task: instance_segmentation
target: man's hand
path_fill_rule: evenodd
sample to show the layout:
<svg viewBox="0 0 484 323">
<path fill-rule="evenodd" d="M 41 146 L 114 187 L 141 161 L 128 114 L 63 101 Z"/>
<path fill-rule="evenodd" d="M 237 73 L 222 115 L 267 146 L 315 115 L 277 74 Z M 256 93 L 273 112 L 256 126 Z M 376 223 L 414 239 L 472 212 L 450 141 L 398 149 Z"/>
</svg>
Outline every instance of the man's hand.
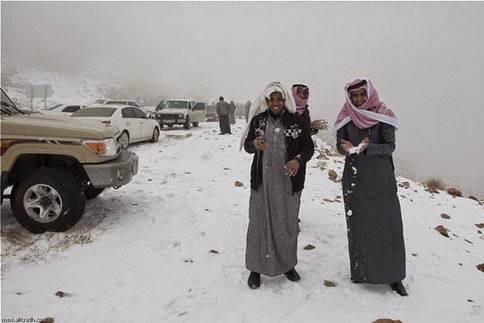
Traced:
<svg viewBox="0 0 484 323">
<path fill-rule="evenodd" d="M 310 128 L 315 129 L 322 130 L 326 130 L 328 127 L 328 123 L 326 121 L 322 120 L 315 120 L 310 123 Z"/>
<path fill-rule="evenodd" d="M 368 146 L 369 140 L 366 136 L 361 142 L 359 145 L 360 146 L 359 153 L 362 153 Z"/>
<path fill-rule="evenodd" d="M 297 173 L 300 166 L 300 162 L 296 159 L 292 159 L 286 163 L 284 167 L 287 176 L 295 176 Z"/>
<path fill-rule="evenodd" d="M 255 138 L 253 142 L 254 147 L 259 150 L 265 150 L 267 148 L 267 144 L 264 143 L 264 138 L 261 136 L 259 136 Z"/>
<path fill-rule="evenodd" d="M 352 143 L 346 140 L 342 139 L 340 140 L 340 144 L 344 151 L 348 154 L 350 149 L 354 147 Z"/>
</svg>

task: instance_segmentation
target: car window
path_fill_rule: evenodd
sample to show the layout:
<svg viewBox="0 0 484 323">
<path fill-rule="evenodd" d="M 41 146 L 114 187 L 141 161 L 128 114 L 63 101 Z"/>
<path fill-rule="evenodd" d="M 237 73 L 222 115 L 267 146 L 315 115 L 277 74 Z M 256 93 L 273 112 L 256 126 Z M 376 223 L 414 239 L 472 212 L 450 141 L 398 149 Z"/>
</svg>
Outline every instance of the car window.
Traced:
<svg viewBox="0 0 484 323">
<path fill-rule="evenodd" d="M 80 106 L 76 105 L 72 105 L 74 106 L 68 106 L 63 109 L 62 112 L 75 112 L 80 109 Z"/>
<path fill-rule="evenodd" d="M 187 109 L 188 107 L 188 102 L 186 101 L 167 101 L 166 106 L 164 107 L 171 109 Z"/>
<path fill-rule="evenodd" d="M 115 108 L 104 108 L 98 107 L 100 108 L 90 108 L 80 109 L 75 112 L 70 116 L 74 117 L 109 117 L 113 115 L 116 110 Z"/>
<path fill-rule="evenodd" d="M 132 108 L 132 109 L 134 112 L 136 118 L 146 118 L 146 114 L 142 111 L 141 110 L 136 108 Z"/>
<path fill-rule="evenodd" d="M 201 102 L 198 102 L 198 104 L 197 102 L 193 108 L 194 111 L 201 111 L 205 110 L 205 103 Z"/>
<path fill-rule="evenodd" d="M 134 107 L 139 108 L 141 107 L 135 102 L 133 101 L 127 101 L 127 104 Z"/>
<path fill-rule="evenodd" d="M 134 112 L 133 109 L 134 108 L 127 107 L 122 109 L 122 117 L 125 118 L 134 118 L 136 117 Z"/>
</svg>

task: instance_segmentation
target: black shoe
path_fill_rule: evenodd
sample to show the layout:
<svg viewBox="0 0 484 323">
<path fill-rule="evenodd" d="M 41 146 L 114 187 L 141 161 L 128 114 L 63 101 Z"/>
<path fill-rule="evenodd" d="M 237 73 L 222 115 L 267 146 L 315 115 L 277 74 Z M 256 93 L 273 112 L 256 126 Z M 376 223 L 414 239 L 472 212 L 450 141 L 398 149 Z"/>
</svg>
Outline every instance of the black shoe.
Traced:
<svg viewBox="0 0 484 323">
<path fill-rule="evenodd" d="M 260 273 L 258 273 L 251 271 L 251 272 L 248 279 L 248 284 L 249 288 L 254 289 L 258 289 L 260 286 Z"/>
<path fill-rule="evenodd" d="M 359 284 L 357 283 L 361 283 L 361 281 L 351 278 L 352 283 Z"/>
<path fill-rule="evenodd" d="M 403 284 L 399 281 L 400 282 L 395 282 L 390 284 L 392 290 L 396 291 L 399 295 L 404 296 L 408 296 L 408 294 Z"/>
<path fill-rule="evenodd" d="M 300 276 L 295 269 L 296 268 L 294 268 L 283 274 L 289 279 L 289 280 L 295 282 L 300 280 L 301 278 Z"/>
</svg>

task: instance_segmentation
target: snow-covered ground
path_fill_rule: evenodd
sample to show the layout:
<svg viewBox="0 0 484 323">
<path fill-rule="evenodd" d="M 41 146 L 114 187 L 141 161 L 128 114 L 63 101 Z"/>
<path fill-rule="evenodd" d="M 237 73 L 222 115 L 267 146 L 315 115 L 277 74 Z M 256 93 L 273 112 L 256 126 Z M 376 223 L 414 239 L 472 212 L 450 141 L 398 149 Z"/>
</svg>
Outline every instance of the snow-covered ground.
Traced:
<svg viewBox="0 0 484 323">
<path fill-rule="evenodd" d="M 139 173 L 131 183 L 117 190 L 109 189 L 87 204 L 84 216 L 74 228 L 65 233 L 28 234 L 13 218 L 8 200 L 2 206 L 2 318 L 52 317 L 57 322 L 370 322 L 380 318 L 390 318 L 408 322 L 484 322 L 484 274 L 475 267 L 484 261 L 484 236 L 476 224 L 484 223 L 484 206 L 471 199 L 453 197 L 444 192 L 431 194 L 419 183 L 399 177 L 399 194 L 402 208 L 407 256 L 407 277 L 404 281 L 410 296 L 402 298 L 385 285 L 351 284 L 349 277 L 345 216 L 341 196 L 341 177 L 343 158 L 323 150 L 331 148 L 318 140 L 318 149 L 308 166 L 307 181 L 302 200 L 297 268 L 303 279 L 297 283 L 290 282 L 283 276 L 272 278 L 263 276 L 260 290 L 250 290 L 247 285 L 247 271 L 244 265 L 251 155 L 237 151 L 243 122 L 239 119 L 232 135 L 218 135 L 218 123 L 204 123 L 187 131 L 180 128 L 163 131 L 159 142 L 138 144 L 130 148 L 140 157 Z M 450 230 L 448 239 L 433 229 L 441 224 Z M 329 169 L 339 174 L 335 182 L 328 178 Z M 336 287 L 325 287 L 324 280 L 335 282 Z M 311 250 L 303 249 L 308 243 L 316 247 Z M 441 218 L 442 213 L 448 214 L 450 219 Z M 243 182 L 244 186 L 236 186 L 235 181 Z"/>
</svg>

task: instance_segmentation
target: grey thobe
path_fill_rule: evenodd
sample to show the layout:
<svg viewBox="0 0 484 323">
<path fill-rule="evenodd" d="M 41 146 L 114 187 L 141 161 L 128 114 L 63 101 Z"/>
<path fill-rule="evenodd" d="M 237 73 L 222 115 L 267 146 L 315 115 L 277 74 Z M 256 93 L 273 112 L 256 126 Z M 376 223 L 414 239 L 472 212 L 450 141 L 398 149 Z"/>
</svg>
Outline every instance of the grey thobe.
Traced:
<svg viewBox="0 0 484 323">
<path fill-rule="evenodd" d="M 343 175 L 343 193 L 345 205 L 351 273 L 351 278 L 356 281 L 372 283 L 389 283 L 401 281 L 405 278 L 405 252 L 402 223 L 400 206 L 397 194 L 397 189 L 392 154 L 395 148 L 395 128 L 385 123 L 378 123 L 369 129 L 358 129 L 352 121 L 338 130 L 338 139 L 344 139 L 350 141 L 355 147 L 367 136 L 370 141 L 367 150 L 359 155 L 354 154 L 346 157 Z M 344 153 L 339 146 L 340 153 Z"/>
<path fill-rule="evenodd" d="M 269 147 L 264 151 L 262 162 L 263 168 L 263 177 L 262 182 L 258 190 L 251 190 L 249 212 L 249 223 L 247 235 L 246 262 L 246 269 L 269 276 L 275 276 L 286 272 L 297 265 L 297 240 L 299 231 L 298 218 L 301 192 L 292 193 L 292 184 L 289 176 L 285 174 L 284 167 L 286 160 L 286 147 L 282 122 L 280 118 L 276 120 L 269 116 L 264 136 L 265 142 Z"/>
</svg>

